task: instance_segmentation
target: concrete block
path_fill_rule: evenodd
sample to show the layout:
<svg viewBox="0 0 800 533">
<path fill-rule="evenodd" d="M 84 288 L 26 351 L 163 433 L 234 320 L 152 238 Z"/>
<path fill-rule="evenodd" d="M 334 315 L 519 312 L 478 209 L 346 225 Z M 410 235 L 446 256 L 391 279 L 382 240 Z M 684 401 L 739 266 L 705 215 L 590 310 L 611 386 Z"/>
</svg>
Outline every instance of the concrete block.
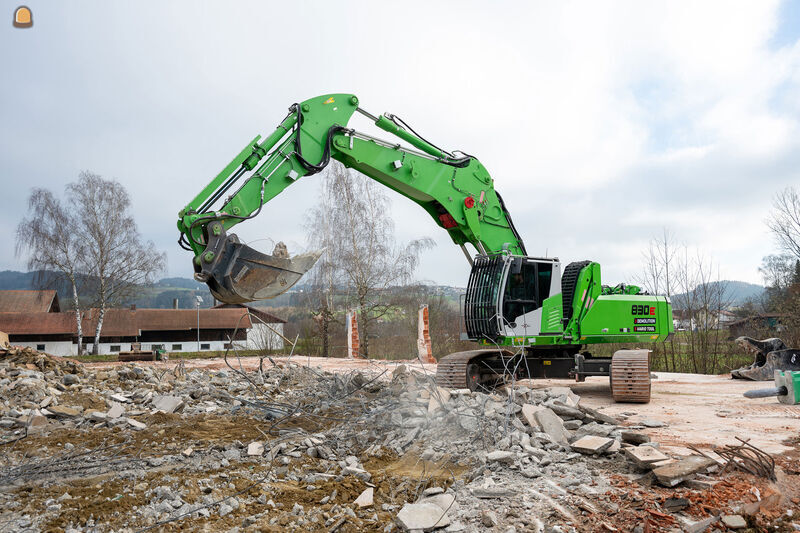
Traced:
<svg viewBox="0 0 800 533">
<path fill-rule="evenodd" d="M 545 408 L 534 413 L 534 417 L 541 431 L 549 435 L 553 441 L 564 445 L 568 445 L 568 435 L 564 427 L 562 419 L 549 408 Z"/>
<path fill-rule="evenodd" d="M 534 416 L 536 412 L 543 410 L 545 407 L 539 405 L 527 404 L 523 404 L 521 413 L 526 423 L 531 427 L 537 430 L 541 430 L 539 425 Z"/>
<path fill-rule="evenodd" d="M 601 437 L 588 435 L 581 438 L 572 443 L 571 447 L 573 450 L 581 453 L 590 455 L 599 454 L 610 448 L 616 441 L 606 437 Z"/>
<path fill-rule="evenodd" d="M 181 409 L 184 405 L 183 399 L 177 396 L 161 395 L 156 395 L 151 402 L 154 409 L 168 413 L 173 413 Z"/>
<path fill-rule="evenodd" d="M 645 469 L 650 468 L 650 464 L 669 459 L 669 457 L 655 448 L 647 446 L 641 446 L 637 447 L 632 447 L 623 449 L 625 454 L 637 467 Z"/>
<path fill-rule="evenodd" d="M 372 506 L 374 501 L 374 489 L 371 487 L 369 487 L 363 491 L 354 502 L 354 504 L 361 508 Z"/>
<path fill-rule="evenodd" d="M 431 503 L 416 503 L 418 504 L 406 503 L 397 515 L 396 520 L 399 526 L 407 531 L 416 530 L 420 530 L 424 531 L 447 526 L 451 522 L 446 512 L 436 505 Z"/>
<path fill-rule="evenodd" d="M 705 471 L 710 467 L 714 467 L 719 466 L 717 462 L 711 459 L 705 457 L 692 455 L 679 460 L 671 464 L 654 469 L 653 472 L 659 482 L 663 485 L 670 487 L 674 486 L 685 480 L 689 479 L 699 472 Z"/>
</svg>

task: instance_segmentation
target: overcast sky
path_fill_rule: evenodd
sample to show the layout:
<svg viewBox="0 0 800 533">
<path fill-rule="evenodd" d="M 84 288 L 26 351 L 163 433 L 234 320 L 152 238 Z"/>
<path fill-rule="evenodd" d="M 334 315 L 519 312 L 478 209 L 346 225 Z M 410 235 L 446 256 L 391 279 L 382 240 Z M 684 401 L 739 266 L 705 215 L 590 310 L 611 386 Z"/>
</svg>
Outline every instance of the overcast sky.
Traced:
<svg viewBox="0 0 800 533">
<path fill-rule="evenodd" d="M 531 254 L 556 256 L 565 261 L 592 259 L 602 263 L 604 283 L 630 281 L 639 273 L 646 242 L 665 227 L 690 246 L 697 246 L 719 261 L 722 278 L 761 282 L 757 269 L 763 256 L 776 250 L 764 222 L 774 193 L 800 180 L 800 2 L 466 2 L 120 2 L 49 2 L 26 0 L 35 21 L 32 29 L 12 28 L 13 3 L 0 0 L 0 53 L 4 72 L 0 90 L 0 168 L 4 188 L 0 224 L 0 269 L 24 269 L 24 261 L 13 256 L 15 230 L 32 186 L 60 191 L 84 169 L 121 181 L 130 192 L 140 233 L 168 254 L 168 275 L 191 277 L 190 254 L 177 247 L 176 213 L 256 134 L 271 133 L 291 103 L 329 92 L 353 92 L 367 111 L 396 113 L 437 144 L 476 155 L 491 173 Z M 438 283 L 464 286 L 469 270 L 461 252 L 418 206 L 391 192 L 399 240 L 430 236 L 438 245 L 423 258 L 418 278 Z M 270 203 L 259 217 L 235 229 L 245 241 L 262 238 L 286 241 L 292 252 L 305 247 L 303 221 L 317 194 L 316 178 L 308 176 Z"/>
</svg>

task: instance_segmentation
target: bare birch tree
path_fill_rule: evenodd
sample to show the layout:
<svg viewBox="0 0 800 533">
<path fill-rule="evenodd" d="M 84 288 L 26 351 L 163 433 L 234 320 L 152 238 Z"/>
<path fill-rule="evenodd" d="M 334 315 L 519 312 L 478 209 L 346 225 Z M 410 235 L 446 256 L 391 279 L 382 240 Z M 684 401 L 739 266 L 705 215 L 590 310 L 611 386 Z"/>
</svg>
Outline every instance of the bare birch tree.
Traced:
<svg viewBox="0 0 800 533">
<path fill-rule="evenodd" d="M 85 266 L 81 260 L 77 235 L 74 230 L 78 224 L 74 211 L 66 209 L 56 197 L 48 190 L 36 187 L 31 193 L 28 202 L 28 215 L 17 226 L 15 252 L 17 256 L 27 254 L 27 268 L 32 271 L 39 271 L 40 275 L 47 271 L 54 271 L 57 276 L 64 278 L 69 282 L 72 294 L 72 306 L 75 313 L 78 355 L 83 352 L 82 310 L 79 298 L 79 285 L 85 274 Z"/>
<path fill-rule="evenodd" d="M 165 269 L 166 255 L 156 251 L 152 242 L 142 243 L 135 221 L 130 214 L 130 199 L 127 192 L 121 184 L 88 172 L 82 172 L 77 182 L 69 184 L 67 188 L 71 209 L 80 219 L 75 228 L 81 255 L 94 286 L 98 316 L 94 339 L 93 353 L 99 353 L 99 344 L 106 308 L 117 305 L 143 285 L 152 283 L 156 274 Z"/>
<path fill-rule="evenodd" d="M 708 255 L 699 250 L 692 250 L 684 244 L 678 244 L 673 233 L 665 228 L 661 235 L 652 239 L 643 254 L 643 274 L 637 279 L 650 293 L 665 294 L 671 298 L 675 315 L 686 326 L 686 332 L 676 336 L 659 348 L 663 350 L 664 369 L 675 371 L 688 370 L 695 372 L 717 372 L 720 368 L 721 349 L 727 336 L 721 329 L 720 318 L 730 303 L 727 297 L 727 283 L 721 279 L 718 264 Z"/>
<path fill-rule="evenodd" d="M 327 196 L 323 203 L 327 208 L 330 217 L 326 223 L 331 231 L 327 255 L 336 274 L 347 289 L 346 299 L 359 310 L 359 330 L 362 337 L 360 347 L 363 355 L 369 356 L 369 337 L 372 324 L 385 315 L 392 307 L 385 295 L 390 287 L 407 283 L 411 278 L 418 264 L 420 252 L 433 246 L 433 240 L 426 238 L 413 240 L 404 245 L 398 245 L 395 240 L 393 223 L 390 212 L 388 197 L 378 183 L 349 171 L 340 163 L 332 163 L 323 179 L 330 181 L 324 190 Z"/>
<path fill-rule="evenodd" d="M 648 244 L 648 248 L 643 253 L 643 273 L 635 278 L 650 294 L 664 294 L 671 298 L 673 288 L 676 286 L 676 264 L 679 247 L 676 242 L 674 234 L 668 228 L 663 228 L 661 236 L 653 237 Z M 674 337 L 670 341 L 673 369 L 675 365 Z M 663 350 L 665 368 L 669 370 L 669 363 L 667 349 Z"/>
<path fill-rule="evenodd" d="M 674 235 L 669 229 L 663 228 L 661 236 L 652 238 L 648 244 L 648 249 L 643 252 L 644 273 L 636 279 L 647 291 L 653 294 L 663 294 L 670 297 L 675 281 L 674 263 L 678 248 Z"/>
<path fill-rule="evenodd" d="M 326 250 L 310 273 L 310 289 L 309 293 L 311 311 L 317 325 L 322 343 L 321 353 L 322 357 L 330 357 L 330 328 L 335 319 L 335 291 L 340 273 L 332 259 L 332 252 L 336 244 L 334 237 L 331 204 L 333 194 L 330 188 L 333 184 L 333 180 L 328 179 L 326 174 L 321 180 L 317 205 L 311 209 L 305 225 L 309 246 L 317 250 L 322 249 Z"/>
<path fill-rule="evenodd" d="M 777 238 L 779 244 L 783 250 L 800 260 L 800 195 L 795 187 L 788 187 L 776 195 L 773 201 L 773 210 L 767 222 L 768 226 Z"/>
</svg>

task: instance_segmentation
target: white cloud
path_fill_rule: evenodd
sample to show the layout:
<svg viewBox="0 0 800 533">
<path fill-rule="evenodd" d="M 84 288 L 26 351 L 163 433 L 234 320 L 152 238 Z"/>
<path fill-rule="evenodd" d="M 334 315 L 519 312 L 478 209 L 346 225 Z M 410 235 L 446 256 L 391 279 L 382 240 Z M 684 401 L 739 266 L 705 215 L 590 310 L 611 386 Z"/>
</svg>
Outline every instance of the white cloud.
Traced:
<svg viewBox="0 0 800 533">
<path fill-rule="evenodd" d="M 676 229 L 682 239 L 717 255 L 731 276 L 758 282 L 757 264 L 773 247 L 761 224 L 773 191 L 800 182 L 797 163 L 800 73 L 800 43 L 773 49 L 769 42 L 782 22 L 776 2 L 554 3 L 405 2 L 401 10 L 391 3 L 359 2 L 342 9 L 320 2 L 267 5 L 261 2 L 160 3 L 157 15 L 134 4 L 95 2 L 80 9 L 51 3 L 38 8 L 34 30 L 0 32 L 1 55 L 12 82 L 0 86 L 0 163 L 11 200 L 1 219 L 12 228 L 22 215 L 29 186 L 40 185 L 59 190 L 85 168 L 120 179 L 132 193 L 141 231 L 169 253 L 171 275 L 189 275 L 189 258 L 176 247 L 175 213 L 257 133 L 269 133 L 292 102 L 330 91 L 354 91 L 371 112 L 395 111 L 436 143 L 476 154 L 493 175 L 531 252 L 558 255 L 564 260 L 592 258 L 604 264 L 604 278 L 618 280 L 635 271 L 643 244 L 664 225 Z M 443 283 L 465 284 L 466 264 L 459 250 L 413 205 L 398 197 L 393 202 L 399 237 L 405 240 L 428 234 L 441 244 L 423 260 L 419 277 Z M 303 214 L 316 197 L 313 177 L 290 188 L 253 221 L 236 228 L 246 240 L 267 236 L 303 244 Z M 19 269 L 22 264 L 7 256 L 0 266 Z M 11 235 L 1 234 L 5 250 L 14 248 Z"/>
</svg>

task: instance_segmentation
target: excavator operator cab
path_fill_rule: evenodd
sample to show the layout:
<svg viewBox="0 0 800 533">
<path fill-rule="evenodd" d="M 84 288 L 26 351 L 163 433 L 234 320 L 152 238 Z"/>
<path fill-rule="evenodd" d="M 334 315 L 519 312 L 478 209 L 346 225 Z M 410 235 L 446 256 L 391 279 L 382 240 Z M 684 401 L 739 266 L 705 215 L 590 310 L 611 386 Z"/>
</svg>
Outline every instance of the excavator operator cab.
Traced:
<svg viewBox="0 0 800 533">
<path fill-rule="evenodd" d="M 472 340 L 491 339 L 501 336 L 528 336 L 540 334 L 541 326 L 541 311 L 543 300 L 560 292 L 560 261 L 556 259 L 515 256 L 499 254 L 475 256 L 465 298 L 465 324 L 468 338 Z"/>
<path fill-rule="evenodd" d="M 512 328 L 516 327 L 516 320 L 541 307 L 543 299 L 549 297 L 553 266 L 552 262 L 541 262 L 534 259 L 515 256 L 511 262 L 505 284 L 503 298 L 502 315 Z"/>
</svg>

